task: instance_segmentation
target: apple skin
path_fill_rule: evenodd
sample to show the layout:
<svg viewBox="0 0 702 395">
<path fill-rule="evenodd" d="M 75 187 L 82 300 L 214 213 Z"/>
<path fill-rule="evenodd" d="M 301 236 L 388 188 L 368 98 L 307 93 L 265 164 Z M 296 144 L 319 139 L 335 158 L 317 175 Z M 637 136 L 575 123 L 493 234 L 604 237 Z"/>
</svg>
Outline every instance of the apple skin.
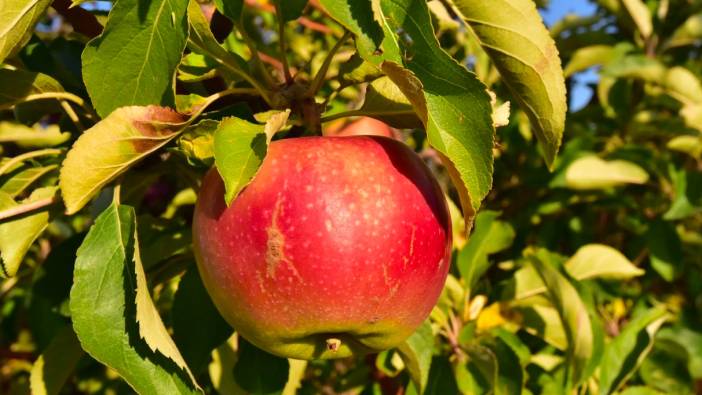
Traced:
<svg viewBox="0 0 702 395">
<path fill-rule="evenodd" d="M 287 139 L 273 142 L 255 178 L 227 208 L 224 199 L 224 187 L 218 172 L 212 168 L 204 178 L 194 213 L 193 236 L 195 255 L 204 284 L 223 317 L 245 338 L 260 348 L 279 356 L 300 359 L 329 359 L 375 352 L 396 346 L 409 336 L 428 316 L 442 290 L 450 265 L 451 229 L 448 211 L 442 192 L 429 170 L 415 153 L 398 141 L 381 137 L 358 136 L 354 137 L 310 137 Z"/>
<path fill-rule="evenodd" d="M 395 136 L 393 128 L 381 121 L 371 117 L 363 116 L 352 121 L 352 122 L 339 125 L 331 125 L 325 129 L 325 135 L 334 136 L 351 136 L 370 135 L 394 138 Z"/>
</svg>

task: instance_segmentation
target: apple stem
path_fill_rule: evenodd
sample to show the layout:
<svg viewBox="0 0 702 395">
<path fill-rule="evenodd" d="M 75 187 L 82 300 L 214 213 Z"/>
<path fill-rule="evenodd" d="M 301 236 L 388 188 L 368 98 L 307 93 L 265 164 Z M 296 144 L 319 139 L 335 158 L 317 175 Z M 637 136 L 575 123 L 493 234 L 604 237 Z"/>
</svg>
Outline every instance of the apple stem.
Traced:
<svg viewBox="0 0 702 395">
<path fill-rule="evenodd" d="M 342 341 L 336 338 L 328 338 L 330 339 L 326 339 L 326 343 L 328 351 L 337 352 L 339 349 Z"/>
</svg>

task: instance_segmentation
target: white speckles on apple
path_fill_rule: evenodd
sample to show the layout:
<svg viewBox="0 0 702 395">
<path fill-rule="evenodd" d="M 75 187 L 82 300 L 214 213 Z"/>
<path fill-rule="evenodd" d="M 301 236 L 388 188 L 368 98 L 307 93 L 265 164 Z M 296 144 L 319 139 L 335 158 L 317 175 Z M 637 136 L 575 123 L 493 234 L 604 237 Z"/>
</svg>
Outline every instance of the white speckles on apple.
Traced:
<svg viewBox="0 0 702 395">
<path fill-rule="evenodd" d="M 312 185 L 306 185 L 305 187 L 305 191 L 308 192 L 312 192 L 313 189 Z"/>
<path fill-rule="evenodd" d="M 333 226 L 331 220 L 327 219 L 326 221 L 325 219 L 325 227 L 328 232 L 331 232 L 333 230 Z"/>
</svg>

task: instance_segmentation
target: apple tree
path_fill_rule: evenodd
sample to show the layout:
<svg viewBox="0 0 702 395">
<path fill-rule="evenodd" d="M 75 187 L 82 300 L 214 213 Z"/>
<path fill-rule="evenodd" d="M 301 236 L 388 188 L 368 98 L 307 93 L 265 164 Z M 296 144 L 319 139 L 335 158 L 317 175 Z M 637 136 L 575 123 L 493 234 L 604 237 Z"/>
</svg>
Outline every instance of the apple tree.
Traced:
<svg viewBox="0 0 702 395">
<path fill-rule="evenodd" d="M 134 393 L 147 394 L 694 394 L 702 389 L 702 121 L 702 2 L 695 0 L 596 0 L 591 15 L 569 15 L 547 28 L 539 11 L 566 1 L 498 0 L 115 0 L 0 0 L 0 394 Z"/>
</svg>

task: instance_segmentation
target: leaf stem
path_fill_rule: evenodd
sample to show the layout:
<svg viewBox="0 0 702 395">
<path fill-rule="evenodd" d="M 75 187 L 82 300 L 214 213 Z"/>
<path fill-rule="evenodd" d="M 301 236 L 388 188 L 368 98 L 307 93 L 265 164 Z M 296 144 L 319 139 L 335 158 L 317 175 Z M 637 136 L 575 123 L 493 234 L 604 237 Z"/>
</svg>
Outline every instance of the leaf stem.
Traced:
<svg viewBox="0 0 702 395">
<path fill-rule="evenodd" d="M 6 172 L 14 166 L 14 165 L 33 158 L 37 157 L 53 155 L 59 155 L 64 151 L 61 149 L 53 149 L 50 148 L 46 149 L 38 150 L 25 153 L 12 158 L 0 166 L 0 176 Z"/>
<path fill-rule="evenodd" d="M 59 200 L 56 196 L 51 196 L 53 197 L 46 198 L 31 202 L 22 204 L 5 210 L 0 211 L 0 222 L 10 218 L 28 213 L 34 211 L 45 208 L 54 204 Z"/>
<path fill-rule="evenodd" d="M 312 83 L 307 91 L 306 96 L 313 97 L 320 90 L 325 80 L 326 75 L 335 55 L 344 43 L 352 34 L 347 30 L 344 34 L 331 49 L 325 58 Z"/>
<path fill-rule="evenodd" d="M 286 56 L 287 50 L 287 44 L 284 36 L 285 30 L 285 22 L 278 2 L 275 3 L 277 21 L 278 19 L 278 30 L 279 42 L 281 54 L 280 58 L 283 65 L 283 69 L 285 80 L 287 84 L 292 84 L 293 80 L 292 76 L 290 72 L 290 67 Z"/>
<path fill-rule="evenodd" d="M 71 120 L 81 133 L 86 129 L 80 120 L 80 119 L 67 100 L 59 100 L 60 105 Z"/>
<path fill-rule="evenodd" d="M 83 99 L 76 95 L 72 94 L 68 92 L 47 92 L 41 93 L 33 94 L 26 96 L 25 100 L 28 101 L 38 100 L 45 99 L 62 99 L 70 101 L 80 106 L 81 107 L 85 108 L 85 103 Z"/>
<path fill-rule="evenodd" d="M 321 118 L 321 122 L 324 123 L 336 120 L 341 118 L 359 116 L 368 116 L 395 115 L 403 115 L 416 114 L 413 110 L 384 111 L 369 111 L 358 109 L 338 113 L 326 116 Z"/>
</svg>

